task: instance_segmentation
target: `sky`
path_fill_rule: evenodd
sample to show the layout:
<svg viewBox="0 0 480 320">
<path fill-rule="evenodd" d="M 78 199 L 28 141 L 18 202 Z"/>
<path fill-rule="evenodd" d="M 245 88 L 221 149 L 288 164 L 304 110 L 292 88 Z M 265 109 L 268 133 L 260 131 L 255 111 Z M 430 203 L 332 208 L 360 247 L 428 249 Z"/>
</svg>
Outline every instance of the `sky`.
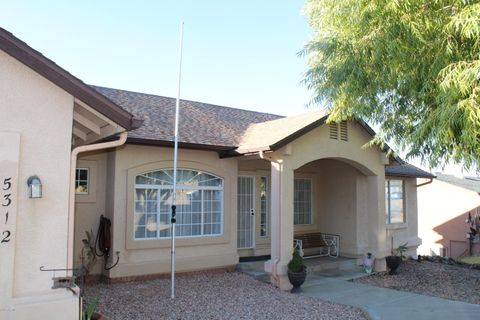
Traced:
<svg viewBox="0 0 480 320">
<path fill-rule="evenodd" d="M 287 116 L 311 111 L 305 107 L 311 99 L 311 94 L 301 82 L 307 67 L 306 58 L 298 55 L 313 33 L 301 11 L 305 0 L 265 0 L 219 1 L 215 0 L 193 1 L 180 0 L 136 1 L 113 0 L 53 1 L 0 0 L 0 25 L 62 67 L 88 84 L 96 85 L 173 97 L 177 95 L 178 56 L 180 22 L 184 21 L 183 61 L 182 66 L 181 98 L 191 100 Z M 460 175 L 464 174 L 459 167 L 454 165 L 443 168 L 444 172 Z M 417 159 L 410 162 L 427 170 Z M 443 170 L 434 167 L 433 172 Z"/>
<path fill-rule="evenodd" d="M 309 111 L 305 106 L 310 100 L 310 92 L 300 83 L 307 68 L 306 58 L 297 56 L 312 33 L 305 17 L 301 13 L 304 0 L 180 1 L 60 1 L 44 0 L 40 1 L 0 0 L 0 25 L 77 77 L 90 84 L 173 97 L 177 96 L 178 52 L 180 24 L 184 20 L 184 29 L 181 98 L 245 109 L 284 115 L 292 115 Z"/>
</svg>

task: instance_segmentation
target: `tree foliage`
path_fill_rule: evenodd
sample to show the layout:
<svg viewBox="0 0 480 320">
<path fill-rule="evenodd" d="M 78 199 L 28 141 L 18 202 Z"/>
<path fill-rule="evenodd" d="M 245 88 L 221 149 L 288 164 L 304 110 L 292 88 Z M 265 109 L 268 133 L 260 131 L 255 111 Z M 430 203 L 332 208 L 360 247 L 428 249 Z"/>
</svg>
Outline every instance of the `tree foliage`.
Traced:
<svg viewBox="0 0 480 320">
<path fill-rule="evenodd" d="M 313 37 L 302 52 L 309 57 L 309 67 L 304 81 L 314 93 L 313 103 L 320 103 L 331 109 L 330 121 L 339 121 L 347 118 L 358 117 L 379 125 L 379 133 L 373 142 L 392 141 L 402 150 L 410 150 L 408 156 L 417 156 L 435 166 L 449 162 L 462 163 L 467 167 L 477 167 L 480 152 L 480 1 L 460 0 L 307 0 L 305 10 L 314 31 Z"/>
</svg>

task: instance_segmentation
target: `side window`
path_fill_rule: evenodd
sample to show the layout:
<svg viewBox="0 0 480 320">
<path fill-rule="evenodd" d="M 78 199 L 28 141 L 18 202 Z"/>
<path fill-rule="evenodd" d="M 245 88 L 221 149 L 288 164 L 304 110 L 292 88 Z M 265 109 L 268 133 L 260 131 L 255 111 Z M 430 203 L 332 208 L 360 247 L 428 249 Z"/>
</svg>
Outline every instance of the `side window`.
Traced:
<svg viewBox="0 0 480 320">
<path fill-rule="evenodd" d="M 296 178 L 294 180 L 294 225 L 312 224 L 312 179 Z"/>
<path fill-rule="evenodd" d="M 263 176 L 260 179 L 260 236 L 263 237 L 267 237 L 269 232 L 268 228 L 269 222 L 269 208 L 268 203 L 269 199 L 268 196 L 268 182 L 267 177 Z"/>
<path fill-rule="evenodd" d="M 402 180 L 387 179 L 385 182 L 386 209 L 386 224 L 405 223 L 404 196 L 404 181 Z"/>
<path fill-rule="evenodd" d="M 75 188 L 76 194 L 88 194 L 89 192 L 89 169 L 87 168 L 77 168 L 76 171 L 75 184 Z"/>
</svg>

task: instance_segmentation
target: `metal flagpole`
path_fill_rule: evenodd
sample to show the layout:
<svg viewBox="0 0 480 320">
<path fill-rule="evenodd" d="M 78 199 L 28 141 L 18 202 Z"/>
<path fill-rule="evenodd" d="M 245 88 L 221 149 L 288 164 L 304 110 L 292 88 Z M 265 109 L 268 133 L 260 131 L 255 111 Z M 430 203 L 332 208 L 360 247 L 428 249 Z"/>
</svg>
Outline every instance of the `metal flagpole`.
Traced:
<svg viewBox="0 0 480 320">
<path fill-rule="evenodd" d="M 177 174 L 177 166 L 178 144 L 178 133 L 179 119 L 180 97 L 181 71 L 182 59 L 183 37 L 183 28 L 184 24 L 182 20 L 180 28 L 179 55 L 178 73 L 177 94 L 175 113 L 174 143 L 173 180 L 173 191 L 171 213 L 171 299 L 175 298 L 175 234 L 176 212 L 176 196 Z"/>
</svg>

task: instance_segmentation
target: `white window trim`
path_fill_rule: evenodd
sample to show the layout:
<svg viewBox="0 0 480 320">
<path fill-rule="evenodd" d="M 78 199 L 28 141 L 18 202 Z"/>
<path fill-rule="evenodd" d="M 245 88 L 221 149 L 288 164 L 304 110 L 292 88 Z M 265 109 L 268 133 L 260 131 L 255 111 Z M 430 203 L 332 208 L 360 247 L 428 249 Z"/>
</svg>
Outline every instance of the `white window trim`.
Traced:
<svg viewBox="0 0 480 320">
<path fill-rule="evenodd" d="M 386 224 L 388 229 L 400 229 L 405 228 L 409 225 L 407 224 L 406 203 L 406 186 L 405 179 L 391 178 L 385 178 L 385 183 L 393 180 L 402 181 L 402 198 L 403 218 L 403 222 L 391 222 L 391 218 L 390 193 L 391 195 L 390 188 L 390 184 L 388 183 L 388 196 L 385 200 L 387 203 L 386 207 L 388 208 L 385 213 L 386 217 Z"/>
<path fill-rule="evenodd" d="M 75 172 L 77 173 L 78 170 L 86 170 L 87 172 L 87 180 L 86 178 L 87 186 L 87 191 L 85 192 L 79 192 L 75 191 L 75 194 L 80 195 L 89 195 L 90 191 L 90 168 L 84 167 L 77 167 Z M 78 179 L 80 180 L 75 179 L 75 190 L 77 186 L 77 181 L 86 181 Z"/>
<path fill-rule="evenodd" d="M 313 193 L 314 189 L 313 178 L 309 177 L 294 177 L 294 183 L 296 179 L 297 180 L 309 180 L 310 182 L 310 223 L 299 224 L 295 224 L 295 210 L 294 213 L 294 226 L 310 226 L 314 225 L 314 204 Z M 293 192 L 295 193 L 295 182 L 294 185 Z M 295 206 L 295 195 L 294 196 L 294 208 Z"/>
<path fill-rule="evenodd" d="M 222 187 L 210 186 L 193 186 L 177 185 L 177 190 L 188 190 L 211 191 L 221 191 L 220 204 L 220 233 L 212 234 L 204 234 L 204 214 L 203 210 L 204 206 L 203 197 L 203 192 L 201 192 L 201 234 L 199 235 L 181 236 L 177 235 L 176 238 L 195 238 L 216 237 L 220 237 L 224 235 L 224 179 L 216 175 L 206 172 L 204 172 L 222 180 Z M 162 190 L 173 190 L 173 186 L 171 185 L 138 184 L 134 184 L 134 194 L 135 194 L 137 188 L 142 189 L 154 189 L 158 191 L 157 211 L 156 213 L 158 224 L 160 220 L 160 194 Z M 160 230 L 157 226 L 156 237 L 148 238 L 138 238 L 135 236 L 136 226 L 134 221 L 133 226 L 133 239 L 136 241 L 140 241 L 163 240 L 170 239 L 171 235 L 164 237 L 160 237 Z M 151 172 L 167 170 L 171 170 L 171 168 L 165 168 L 163 169 L 153 170 L 135 175 L 134 180 L 137 176 L 141 176 L 147 173 Z M 177 170 L 189 170 L 203 172 L 201 170 L 185 168 L 180 168 Z M 134 218 L 135 216 L 135 196 L 134 196 L 133 207 Z"/>
</svg>

